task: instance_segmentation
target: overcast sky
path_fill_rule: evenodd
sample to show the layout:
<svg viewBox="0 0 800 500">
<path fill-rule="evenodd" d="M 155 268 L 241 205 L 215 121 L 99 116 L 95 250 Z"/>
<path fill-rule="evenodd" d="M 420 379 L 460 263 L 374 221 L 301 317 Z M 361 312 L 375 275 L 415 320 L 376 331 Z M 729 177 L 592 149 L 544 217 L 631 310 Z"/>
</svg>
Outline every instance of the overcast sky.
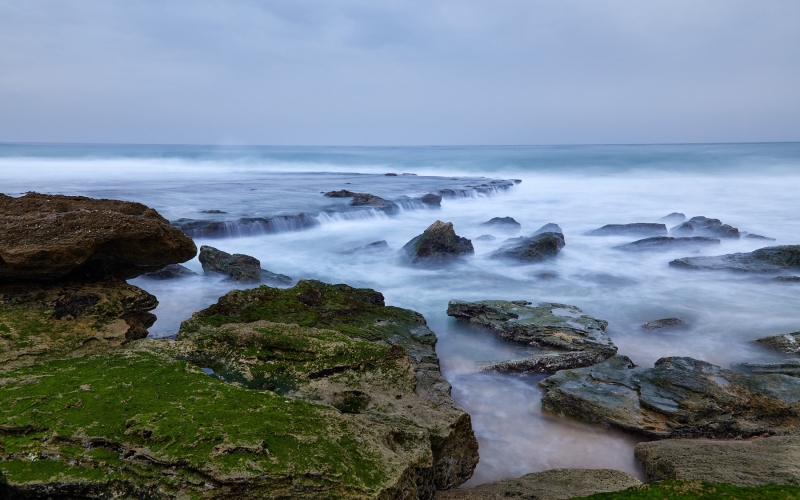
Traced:
<svg viewBox="0 0 800 500">
<path fill-rule="evenodd" d="M 262 0 L 53 0 L 0 0 L 0 141 L 318 145 L 557 144 L 782 141 L 800 141 L 800 0 Z"/>
</svg>

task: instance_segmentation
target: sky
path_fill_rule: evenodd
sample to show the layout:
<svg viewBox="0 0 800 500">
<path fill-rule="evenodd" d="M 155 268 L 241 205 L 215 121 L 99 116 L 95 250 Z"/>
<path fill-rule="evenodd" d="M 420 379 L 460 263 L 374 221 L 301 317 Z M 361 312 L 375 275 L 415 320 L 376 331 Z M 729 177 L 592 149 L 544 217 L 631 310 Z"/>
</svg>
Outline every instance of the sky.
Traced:
<svg viewBox="0 0 800 500">
<path fill-rule="evenodd" d="M 71 142 L 246 145 L 448 145 L 597 144 L 800 141 L 800 3 L 796 0 L 378 0 L 0 0 L 0 142 Z"/>
</svg>

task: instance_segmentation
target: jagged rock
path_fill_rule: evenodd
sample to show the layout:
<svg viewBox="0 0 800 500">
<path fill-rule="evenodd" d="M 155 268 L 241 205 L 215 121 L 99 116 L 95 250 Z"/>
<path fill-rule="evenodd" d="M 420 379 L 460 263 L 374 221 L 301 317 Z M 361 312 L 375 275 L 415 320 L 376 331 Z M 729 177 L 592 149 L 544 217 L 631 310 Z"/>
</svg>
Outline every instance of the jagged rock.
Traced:
<svg viewBox="0 0 800 500">
<path fill-rule="evenodd" d="M 442 196 L 435 194 L 430 193 L 422 196 L 420 199 L 421 202 L 431 207 L 441 207 Z"/>
<path fill-rule="evenodd" d="M 400 251 L 404 258 L 412 264 L 435 264 L 449 261 L 459 256 L 474 253 L 473 245 L 469 239 L 459 236 L 454 232 L 453 224 L 449 222 L 445 223 L 437 220 L 422 233 L 408 242 Z"/>
<path fill-rule="evenodd" d="M 773 436 L 757 439 L 728 441 L 710 440 L 674 439 L 640 443 L 636 446 L 635 453 L 637 459 L 644 465 L 648 482 L 672 479 L 695 480 L 717 483 L 724 483 L 742 486 L 758 486 L 770 484 L 793 485 L 800 485 L 800 436 Z"/>
<path fill-rule="evenodd" d="M 434 500 L 504 500 L 512 498 L 535 500 L 560 500 L 588 496 L 598 493 L 619 491 L 643 484 L 638 479 L 624 472 L 607 469 L 553 469 L 525 475 L 518 478 L 501 480 L 483 484 L 473 488 L 462 488 L 438 492 Z"/>
<path fill-rule="evenodd" d="M 703 237 L 673 237 L 662 236 L 647 238 L 614 247 L 617 249 L 629 251 L 658 251 L 676 248 L 698 248 L 720 244 L 720 240 L 715 238 Z"/>
<path fill-rule="evenodd" d="M 179 264 L 170 264 L 157 271 L 144 274 L 143 277 L 160 280 L 172 279 L 198 275 L 195 272 Z"/>
<path fill-rule="evenodd" d="M 677 224 L 685 221 L 686 219 L 685 214 L 677 212 L 673 212 L 659 219 L 659 221 L 663 221 L 665 223 Z"/>
<path fill-rule="evenodd" d="M 659 223 L 632 223 L 628 224 L 609 224 L 597 229 L 589 231 L 583 234 L 590 236 L 645 236 L 650 237 L 667 235 L 667 229 L 665 224 Z"/>
<path fill-rule="evenodd" d="M 525 237 L 511 238 L 505 241 L 502 247 L 490 254 L 490 258 L 501 258 L 518 260 L 532 262 L 537 262 L 551 258 L 556 256 L 561 249 L 565 246 L 565 239 L 563 234 L 559 232 L 543 232 L 530 237 Z"/>
<path fill-rule="evenodd" d="M 521 230 L 521 225 L 516 220 L 511 217 L 495 217 L 479 225 L 482 227 L 506 232 L 517 233 Z"/>
<path fill-rule="evenodd" d="M 277 274 L 261 268 L 261 262 L 254 257 L 242 254 L 231 254 L 205 245 L 200 247 L 199 259 L 204 271 L 218 273 L 226 275 L 233 281 L 254 283 L 264 281 L 282 284 L 289 284 L 293 281 L 287 275 Z"/>
<path fill-rule="evenodd" d="M 795 283 L 800 282 L 800 276 L 778 276 L 772 279 L 775 281 L 789 283 Z"/>
<path fill-rule="evenodd" d="M 355 254 L 370 253 L 381 252 L 389 250 L 388 244 L 385 240 L 381 240 L 369 244 L 350 249 L 343 252 L 343 254 L 349 254 L 347 255 Z"/>
<path fill-rule="evenodd" d="M 73 196 L 30 194 L 17 198 L 0 195 L 0 281 L 13 282 L 24 280 L 46 281 L 64 279 L 100 279 L 107 277 L 132 278 L 144 273 L 157 270 L 168 264 L 183 262 L 195 256 L 196 248 L 192 240 L 172 226 L 154 210 L 138 203 Z"/>
<path fill-rule="evenodd" d="M 528 301 L 497 301 L 491 300 L 472 302 L 453 300 L 448 304 L 447 315 L 468 320 L 472 323 L 488 328 L 501 338 L 557 352 L 547 352 L 521 360 L 500 363 L 484 368 L 488 370 L 510 372 L 551 373 L 561 369 L 592 365 L 616 354 L 617 349 L 605 332 L 608 322 L 583 315 L 581 310 L 573 306 L 550 303 L 542 303 L 534 306 Z"/>
<path fill-rule="evenodd" d="M 800 332 L 795 332 L 778 335 L 770 336 L 758 339 L 755 341 L 761 345 L 786 354 L 800 355 Z"/>
<path fill-rule="evenodd" d="M 700 437 L 719 438 L 733 438 L 769 434 L 800 434 L 800 379 L 783 375 L 753 375 L 721 368 L 712 364 L 686 357 L 661 358 L 649 369 L 636 367 L 628 357 L 618 355 L 591 367 L 560 371 L 539 383 L 546 392 L 542 399 L 542 406 L 545 411 L 639 434 L 655 439 Z"/>
<path fill-rule="evenodd" d="M 479 241 L 493 241 L 497 239 L 495 236 L 486 234 L 484 235 L 479 236 L 474 240 Z"/>
<path fill-rule="evenodd" d="M 702 216 L 698 216 L 670 229 L 670 234 L 674 236 L 682 236 L 686 237 L 693 236 L 702 236 L 718 238 L 740 238 L 739 230 L 727 224 L 723 224 L 719 219 L 712 219 Z"/>
<path fill-rule="evenodd" d="M 681 319 L 672 317 L 674 318 L 666 318 L 652 321 L 642 324 L 642 329 L 651 331 L 654 330 L 662 330 L 666 329 L 673 330 L 677 330 L 688 329 L 690 325 Z"/>
<path fill-rule="evenodd" d="M 776 272 L 800 268 L 800 245 L 786 245 L 784 246 L 765 247 L 749 253 L 739 253 L 715 256 L 687 257 L 671 261 L 669 265 L 678 268 L 700 270 L 724 270 L 742 272 Z"/>
</svg>

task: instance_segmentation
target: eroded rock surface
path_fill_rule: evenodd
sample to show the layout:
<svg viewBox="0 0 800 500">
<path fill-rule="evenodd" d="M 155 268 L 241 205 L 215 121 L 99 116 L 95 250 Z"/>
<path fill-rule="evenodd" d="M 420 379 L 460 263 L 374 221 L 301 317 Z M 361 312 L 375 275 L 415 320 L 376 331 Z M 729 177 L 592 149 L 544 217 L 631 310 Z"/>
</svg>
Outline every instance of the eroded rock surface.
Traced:
<svg viewBox="0 0 800 500">
<path fill-rule="evenodd" d="M 130 278 L 159 269 L 168 264 L 179 263 L 191 259 L 197 251 L 192 239 L 173 227 L 154 210 L 138 203 L 81 197 L 31 193 L 18 198 L 0 195 L 0 282 L 14 282 L 23 280 L 48 281 L 63 279 L 101 279 L 107 277 Z"/>
<path fill-rule="evenodd" d="M 659 223 L 631 223 L 627 224 L 608 224 L 597 229 L 586 232 L 585 235 L 594 236 L 635 236 L 644 237 L 667 236 L 667 229 L 665 224 Z"/>
<path fill-rule="evenodd" d="M 231 280 L 246 283 L 252 283 L 265 282 L 280 285 L 291 284 L 292 280 L 289 276 L 275 273 L 261 268 L 261 262 L 254 257 L 242 254 L 230 254 L 210 246 L 205 245 L 200 247 L 199 259 L 204 271 L 227 275 Z"/>
<path fill-rule="evenodd" d="M 565 240 L 564 235 L 560 232 L 542 232 L 529 237 L 511 238 L 505 241 L 502 247 L 490 254 L 490 258 L 501 259 L 507 259 L 528 262 L 539 262 L 556 256 L 565 245 Z"/>
<path fill-rule="evenodd" d="M 660 358 L 653 368 L 636 367 L 628 357 L 618 355 L 591 367 L 560 371 L 539 383 L 546 392 L 542 399 L 542 408 L 548 412 L 637 433 L 653 438 L 696 437 L 729 438 L 763 435 L 800 433 L 800 379 L 783 375 L 753 375 L 721 368 L 712 364 L 686 357 Z"/>
<path fill-rule="evenodd" d="M 490 329 L 499 337 L 550 351 L 524 359 L 496 364 L 486 368 L 490 370 L 512 372 L 551 373 L 561 369 L 592 365 L 616 354 L 617 349 L 605 332 L 608 322 L 584 315 L 581 310 L 573 306 L 551 303 L 533 304 L 527 301 L 497 301 L 491 300 L 472 302 L 453 300 L 448 305 L 447 314 Z"/>
<path fill-rule="evenodd" d="M 436 264 L 450 261 L 457 257 L 474 253 L 473 245 L 469 239 L 458 236 L 455 232 L 452 223 L 437 220 L 422 233 L 408 242 L 400 251 L 404 259 L 413 264 Z"/>
<path fill-rule="evenodd" d="M 800 245 L 784 245 L 763 248 L 747 253 L 737 253 L 718 256 L 709 256 L 687 257 L 671 261 L 669 265 L 677 268 L 699 270 L 722 270 L 740 272 L 767 273 L 774 273 L 786 270 L 800 269 Z"/>
<path fill-rule="evenodd" d="M 784 334 L 765 337 L 756 340 L 756 342 L 765 347 L 787 354 L 800 355 L 800 332 L 793 332 Z"/>
<path fill-rule="evenodd" d="M 713 219 L 702 216 L 697 216 L 670 229 L 669 235 L 685 237 L 700 236 L 718 238 L 739 238 L 740 234 L 738 229 L 727 224 L 723 224 L 719 219 Z"/>
</svg>

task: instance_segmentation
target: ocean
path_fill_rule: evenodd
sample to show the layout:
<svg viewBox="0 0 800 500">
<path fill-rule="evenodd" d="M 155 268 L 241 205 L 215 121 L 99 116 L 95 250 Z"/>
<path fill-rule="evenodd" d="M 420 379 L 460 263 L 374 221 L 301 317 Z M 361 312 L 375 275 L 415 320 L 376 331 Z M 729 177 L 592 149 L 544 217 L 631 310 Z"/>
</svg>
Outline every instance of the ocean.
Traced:
<svg viewBox="0 0 800 500">
<path fill-rule="evenodd" d="M 287 147 L 0 144 L 0 192 L 15 196 L 31 191 L 138 201 L 152 207 L 171 221 L 202 220 L 226 223 L 229 230 L 218 237 L 197 237 L 195 243 L 256 257 L 267 270 L 299 278 L 377 289 L 389 304 L 422 312 L 437 337 L 443 375 L 453 384 L 453 398 L 471 414 L 482 458 L 469 485 L 560 467 L 613 468 L 644 476 L 633 456 L 636 437 L 555 417 L 541 412 L 540 375 L 513 375 L 479 372 L 485 364 L 528 356 L 531 349 L 496 339 L 493 334 L 446 316 L 448 300 L 508 299 L 570 304 L 609 322 L 607 332 L 622 353 L 641 366 L 650 366 L 662 356 L 689 356 L 727 367 L 732 363 L 778 359 L 752 342 L 755 338 L 800 330 L 800 285 L 776 282 L 761 275 L 682 271 L 668 266 L 669 260 L 690 255 L 718 255 L 784 244 L 800 244 L 800 143 L 767 144 L 463 147 Z M 775 238 L 775 242 L 743 238 L 696 250 L 630 253 L 612 248 L 636 238 L 584 236 L 585 232 L 607 224 L 654 222 L 673 212 L 716 218 L 743 231 Z M 130 281 L 158 297 L 157 321 L 150 331 L 151 338 L 173 335 L 183 321 L 237 285 L 216 276 L 200 276 L 162 282 L 142 277 Z M 516 218 L 525 235 L 552 221 L 563 229 L 567 245 L 555 259 L 536 264 L 513 264 L 487 258 L 509 235 L 495 233 L 496 241 L 475 240 L 489 231 L 479 225 L 492 217 Z M 473 240 L 475 255 L 443 268 L 414 268 L 399 262 L 396 251 L 436 220 L 452 222 L 457 233 Z M 398 213 L 348 208 L 343 201 L 323 197 L 322 192 L 343 189 L 371 193 L 391 200 L 404 200 Z M 308 226 L 287 225 L 274 232 L 242 231 L 239 220 L 309 213 L 314 223 Z M 676 316 L 691 324 L 687 330 L 645 331 L 643 322 Z M 436 211 L 412 200 L 430 191 L 457 187 Z M 390 251 L 351 255 L 347 250 L 385 239 Z M 521 180 L 504 190 L 490 180 Z M 196 258 L 184 265 L 202 273 Z"/>
</svg>

